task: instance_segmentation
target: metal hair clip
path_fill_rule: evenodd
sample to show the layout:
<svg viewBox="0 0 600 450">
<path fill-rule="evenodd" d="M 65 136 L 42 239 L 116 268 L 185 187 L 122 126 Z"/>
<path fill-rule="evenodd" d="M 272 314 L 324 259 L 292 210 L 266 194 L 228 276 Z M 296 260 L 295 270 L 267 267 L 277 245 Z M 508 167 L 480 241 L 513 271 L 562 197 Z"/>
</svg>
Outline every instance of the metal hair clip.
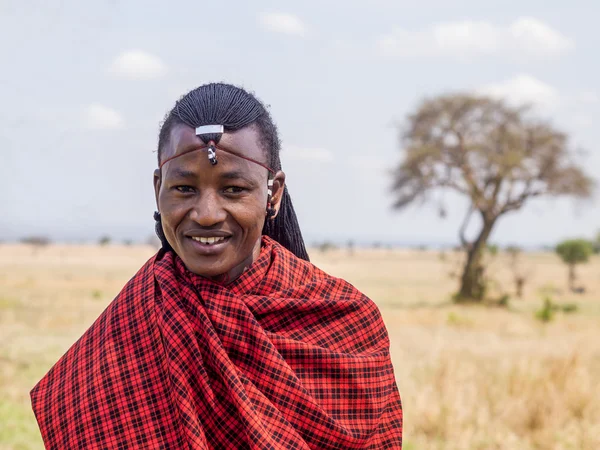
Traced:
<svg viewBox="0 0 600 450">
<path fill-rule="evenodd" d="M 196 135 L 213 134 L 223 134 L 224 132 L 224 126 L 222 125 L 203 125 L 205 126 L 201 126 L 197 127 L 195 131 Z"/>
</svg>

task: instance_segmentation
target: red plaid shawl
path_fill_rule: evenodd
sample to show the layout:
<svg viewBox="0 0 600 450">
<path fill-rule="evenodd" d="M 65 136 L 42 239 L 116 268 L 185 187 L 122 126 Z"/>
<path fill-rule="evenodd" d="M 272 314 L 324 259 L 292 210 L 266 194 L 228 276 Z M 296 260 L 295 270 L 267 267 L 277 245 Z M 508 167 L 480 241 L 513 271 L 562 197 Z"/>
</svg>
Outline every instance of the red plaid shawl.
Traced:
<svg viewBox="0 0 600 450">
<path fill-rule="evenodd" d="M 81 339 L 69 350 L 32 391 L 32 403 L 47 449 L 141 449 L 400 449 L 402 438 L 402 409 L 389 355 L 389 340 L 377 306 L 348 283 L 328 275 L 265 237 L 260 257 L 241 277 L 225 287 L 188 272 L 180 259 L 170 252 L 161 252 L 147 262 Z"/>
</svg>

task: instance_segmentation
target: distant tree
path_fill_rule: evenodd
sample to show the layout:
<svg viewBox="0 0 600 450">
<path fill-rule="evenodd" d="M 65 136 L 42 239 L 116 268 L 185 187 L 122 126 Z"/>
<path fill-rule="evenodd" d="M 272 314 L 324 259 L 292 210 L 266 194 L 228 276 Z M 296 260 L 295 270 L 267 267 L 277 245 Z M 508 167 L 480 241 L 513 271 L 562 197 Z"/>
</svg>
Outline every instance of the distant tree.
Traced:
<svg viewBox="0 0 600 450">
<path fill-rule="evenodd" d="M 336 245 L 329 241 L 324 241 L 317 246 L 321 253 L 325 253 L 336 248 Z"/>
<path fill-rule="evenodd" d="M 355 246 L 355 242 L 351 239 L 350 238 L 347 242 L 347 248 L 350 255 L 352 255 L 354 254 Z"/>
<path fill-rule="evenodd" d="M 28 236 L 21 239 L 20 242 L 26 244 L 31 245 L 35 247 L 43 247 L 49 245 L 51 242 L 50 238 L 43 236 Z"/>
<path fill-rule="evenodd" d="M 35 235 L 31 236 L 27 236 L 20 239 L 21 243 L 29 245 L 32 247 L 32 254 L 36 255 L 35 254 L 43 248 L 49 245 L 51 242 L 50 238 L 43 236 L 38 236 Z"/>
<path fill-rule="evenodd" d="M 105 235 L 99 238 L 98 244 L 101 246 L 105 246 L 107 245 L 111 242 L 111 238 L 107 235 Z"/>
<path fill-rule="evenodd" d="M 574 153 L 569 146 L 567 136 L 549 124 L 533 118 L 529 107 L 512 107 L 500 100 L 472 95 L 446 95 L 424 100 L 408 118 L 400 133 L 404 158 L 394 172 L 392 189 L 394 198 L 393 208 L 399 210 L 413 203 L 430 199 L 432 192 L 439 190 L 452 190 L 469 199 L 468 209 L 459 233 L 462 247 L 466 252 L 466 260 L 463 267 L 457 301 L 473 300 L 482 301 L 485 294 L 485 281 L 482 257 L 492 231 L 502 216 L 521 209 L 530 199 L 545 196 L 570 196 L 584 198 L 591 196 L 594 182 L 573 160 Z M 474 240 L 466 240 L 466 230 L 475 212 L 482 221 Z"/>
<path fill-rule="evenodd" d="M 124 245 L 127 246 L 131 246 L 133 244 L 133 240 L 131 239 L 124 239 L 123 242 Z"/>
<path fill-rule="evenodd" d="M 524 268 L 522 261 L 523 250 L 517 246 L 508 246 L 506 250 L 509 257 L 509 267 L 512 273 L 516 296 L 522 298 L 525 285 L 531 274 L 531 271 Z"/>
<path fill-rule="evenodd" d="M 584 239 L 572 239 L 563 241 L 556 246 L 556 252 L 560 257 L 564 263 L 568 265 L 569 269 L 569 287 L 573 292 L 579 289 L 575 286 L 576 278 L 576 274 L 575 269 L 577 265 L 588 262 L 589 258 L 593 253 L 593 243 Z"/>
<path fill-rule="evenodd" d="M 600 253 L 600 232 L 599 230 L 596 234 L 596 236 L 593 242 L 594 252 L 595 253 Z"/>
<path fill-rule="evenodd" d="M 160 249 L 162 244 L 160 240 L 156 234 L 151 234 L 146 240 L 146 245 L 148 245 L 156 249 Z"/>
</svg>

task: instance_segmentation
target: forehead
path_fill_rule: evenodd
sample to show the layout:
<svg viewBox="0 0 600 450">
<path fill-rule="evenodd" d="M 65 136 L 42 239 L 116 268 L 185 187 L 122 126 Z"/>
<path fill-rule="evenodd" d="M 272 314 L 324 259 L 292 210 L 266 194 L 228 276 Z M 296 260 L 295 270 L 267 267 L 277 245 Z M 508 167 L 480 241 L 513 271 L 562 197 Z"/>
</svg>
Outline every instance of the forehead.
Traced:
<svg viewBox="0 0 600 450">
<path fill-rule="evenodd" d="M 266 162 L 266 153 L 261 144 L 259 131 L 253 124 L 233 132 L 226 132 L 222 135 L 217 147 L 221 147 L 239 154 L 262 162 Z M 170 134 L 169 145 L 163 151 L 161 160 L 184 152 L 194 147 L 203 147 L 207 145 L 195 133 L 195 129 L 186 125 L 179 124 L 173 127 Z"/>
<path fill-rule="evenodd" d="M 251 158 L 266 165 L 266 156 L 260 142 L 260 134 L 254 126 L 249 126 L 234 132 L 227 132 L 222 135 L 216 150 L 217 154 L 218 164 L 214 166 L 210 164 L 206 150 L 198 150 L 206 148 L 206 144 L 195 134 L 195 129 L 185 125 L 177 125 L 171 132 L 168 148 L 163 149 L 161 160 L 176 156 L 163 167 L 163 175 L 168 178 L 186 176 L 198 175 L 207 176 L 211 179 L 215 176 L 230 176 L 235 173 L 241 176 L 245 174 L 253 179 L 257 177 L 261 178 L 266 174 L 266 170 L 258 164 L 251 162 L 225 151 L 220 151 L 219 147 L 241 156 Z"/>
</svg>

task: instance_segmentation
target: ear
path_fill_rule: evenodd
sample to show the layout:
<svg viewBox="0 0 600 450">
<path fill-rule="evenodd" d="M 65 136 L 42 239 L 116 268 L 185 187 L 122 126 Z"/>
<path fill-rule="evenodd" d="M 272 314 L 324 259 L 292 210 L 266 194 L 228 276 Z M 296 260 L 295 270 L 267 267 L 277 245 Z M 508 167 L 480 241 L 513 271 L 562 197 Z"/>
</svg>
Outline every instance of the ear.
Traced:
<svg viewBox="0 0 600 450">
<path fill-rule="evenodd" d="M 157 209 L 158 211 L 158 201 L 161 184 L 161 179 L 160 175 L 161 175 L 160 169 L 155 169 L 153 177 L 153 181 L 155 193 L 155 197 Z"/>
<path fill-rule="evenodd" d="M 278 171 L 275 175 L 273 179 L 272 193 L 271 200 L 271 207 L 275 209 L 275 215 L 271 218 L 274 219 L 277 215 L 280 208 L 285 186 L 285 179 L 286 177 L 284 172 Z"/>
</svg>

